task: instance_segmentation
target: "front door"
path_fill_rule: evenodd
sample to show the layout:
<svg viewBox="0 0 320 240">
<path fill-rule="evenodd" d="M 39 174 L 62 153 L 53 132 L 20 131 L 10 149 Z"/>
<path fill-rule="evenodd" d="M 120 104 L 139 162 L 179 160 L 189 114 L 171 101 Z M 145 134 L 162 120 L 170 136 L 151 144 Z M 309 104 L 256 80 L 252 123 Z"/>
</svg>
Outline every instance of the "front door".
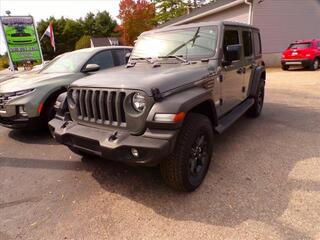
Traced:
<svg viewBox="0 0 320 240">
<path fill-rule="evenodd" d="M 222 73 L 223 77 L 221 88 L 221 96 L 222 114 L 224 114 L 231 110 L 243 100 L 243 95 L 242 91 L 243 83 L 243 78 L 241 56 L 237 59 L 227 66 L 223 67 Z M 225 55 L 227 45 L 233 45 L 240 44 L 240 33 L 237 28 L 228 27 L 224 29 L 223 49 Z"/>
</svg>

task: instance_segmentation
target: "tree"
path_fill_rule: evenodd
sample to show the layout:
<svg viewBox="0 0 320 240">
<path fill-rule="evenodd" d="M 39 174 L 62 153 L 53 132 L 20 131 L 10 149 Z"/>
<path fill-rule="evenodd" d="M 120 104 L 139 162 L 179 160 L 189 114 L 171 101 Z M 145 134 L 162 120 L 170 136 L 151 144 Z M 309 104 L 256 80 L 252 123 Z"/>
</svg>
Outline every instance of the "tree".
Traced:
<svg viewBox="0 0 320 240">
<path fill-rule="evenodd" d="M 89 48 L 90 46 L 90 41 L 91 37 L 87 35 L 82 36 L 76 43 L 75 46 L 76 51 L 78 49 L 86 48 Z"/>
<path fill-rule="evenodd" d="M 81 25 L 85 35 L 88 35 L 94 37 L 108 37 L 112 35 L 114 29 L 117 25 L 116 21 L 113 19 L 107 11 L 101 11 L 103 12 L 99 12 L 95 15 L 91 12 L 90 11 L 84 19 L 81 19 L 80 17 L 79 21 Z"/>
<path fill-rule="evenodd" d="M 160 24 L 164 23 L 172 19 L 181 16 L 187 13 L 188 7 L 188 2 L 186 2 L 182 0 L 153 0 L 155 4 L 156 8 L 156 15 L 155 19 L 159 25 Z"/>
<path fill-rule="evenodd" d="M 8 54 L 7 52 L 3 55 L 0 54 L 0 70 L 5 69 L 9 67 L 9 61 Z"/>
<path fill-rule="evenodd" d="M 38 23 L 37 28 L 40 38 L 48 26 L 51 21 L 52 23 L 54 32 L 56 48 L 56 52 L 54 52 L 50 44 L 50 38 L 45 36 L 41 41 L 41 46 L 43 54 L 45 59 L 51 59 L 56 56 L 63 53 L 75 50 L 76 44 L 84 35 L 94 37 L 108 37 L 116 35 L 114 32 L 114 30 L 117 25 L 116 21 L 112 18 L 108 12 L 104 11 L 96 14 L 89 12 L 84 19 L 80 19 L 74 20 L 62 17 L 60 19 L 56 19 L 53 17 L 48 18 L 50 19 L 42 20 Z M 87 45 L 83 43 L 87 37 L 84 37 L 79 45 L 82 47 Z"/>
<path fill-rule="evenodd" d="M 162 24 L 174 18 L 179 17 L 188 13 L 188 10 L 192 10 L 196 8 L 198 8 L 208 3 L 214 1 L 214 2 L 218 0 L 216 0 L 152 0 L 156 7 L 156 17 L 155 19 L 158 24 Z"/>
<path fill-rule="evenodd" d="M 55 53 L 53 49 L 50 44 L 50 38 L 45 36 L 41 41 L 41 45 L 43 54 L 45 59 L 51 59 L 58 55 L 69 51 L 73 51 L 76 43 L 80 38 L 83 34 L 82 28 L 79 22 L 74 20 L 62 18 L 56 20 L 53 16 L 46 20 L 41 20 L 38 24 L 37 29 L 40 37 L 41 37 L 48 26 L 50 22 L 52 22 L 55 39 L 56 51 Z"/>
<path fill-rule="evenodd" d="M 119 5 L 120 9 L 118 18 L 119 17 L 122 23 L 122 29 L 123 37 L 124 41 L 128 44 L 133 45 L 138 36 L 143 32 L 151 29 L 156 25 L 154 20 L 155 16 L 155 8 L 154 4 L 149 2 L 145 0 L 121 0 Z"/>
</svg>

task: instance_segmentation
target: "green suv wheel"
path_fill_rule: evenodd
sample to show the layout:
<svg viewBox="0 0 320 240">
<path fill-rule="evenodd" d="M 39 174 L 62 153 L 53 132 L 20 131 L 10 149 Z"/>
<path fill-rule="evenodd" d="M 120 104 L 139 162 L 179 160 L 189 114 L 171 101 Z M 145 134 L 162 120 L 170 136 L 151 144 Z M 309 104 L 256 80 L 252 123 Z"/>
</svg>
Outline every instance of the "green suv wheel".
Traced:
<svg viewBox="0 0 320 240">
<path fill-rule="evenodd" d="M 162 161 L 160 166 L 162 175 L 167 185 L 168 185 L 177 190 L 190 192 L 195 190 L 202 182 L 207 172 L 211 160 L 213 140 L 213 129 L 210 120 L 202 114 L 190 113 L 187 117 L 179 135 L 175 150 L 166 160 Z"/>
</svg>

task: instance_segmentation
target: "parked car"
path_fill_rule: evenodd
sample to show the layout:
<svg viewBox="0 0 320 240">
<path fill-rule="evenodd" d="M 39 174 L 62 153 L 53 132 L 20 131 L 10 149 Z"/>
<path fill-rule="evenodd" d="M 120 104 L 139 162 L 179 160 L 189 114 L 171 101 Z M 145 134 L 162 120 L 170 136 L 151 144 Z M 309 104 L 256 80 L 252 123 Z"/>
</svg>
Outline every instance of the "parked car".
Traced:
<svg viewBox="0 0 320 240">
<path fill-rule="evenodd" d="M 263 107 L 266 72 L 261 56 L 261 46 L 259 30 L 249 25 L 231 22 L 207 22 L 164 28 L 143 33 L 136 43 L 127 66 L 112 69 L 74 82 L 65 94 L 59 96 L 56 103 L 57 115 L 49 124 L 53 130 L 57 141 L 67 146 L 74 152 L 82 155 L 93 154 L 112 160 L 125 162 L 131 164 L 150 166 L 160 165 L 162 175 L 166 183 L 173 188 L 184 191 L 193 191 L 201 184 L 208 170 L 212 154 L 214 132 L 221 133 L 244 114 L 254 118 L 259 116 Z"/>
<path fill-rule="evenodd" d="M 89 75 L 99 70 L 110 68 L 116 66 L 122 65 L 126 63 L 126 59 L 125 55 L 133 49 L 130 47 L 116 47 L 108 47 L 90 48 L 79 50 L 61 55 L 56 58 L 49 63 L 41 70 L 37 72 L 21 75 L 0 83 L 0 124 L 9 128 L 29 128 L 47 126 L 48 121 L 54 117 L 55 112 L 53 106 L 57 97 L 61 93 L 66 91 L 68 85 L 74 81 Z"/>
<path fill-rule="evenodd" d="M 289 46 L 282 54 L 281 62 L 283 71 L 284 70 L 289 70 L 290 65 L 291 66 L 301 66 L 307 68 L 311 70 L 316 70 L 319 68 L 320 58 L 320 40 L 306 40 L 302 41 L 298 41 L 290 44 Z"/>
</svg>

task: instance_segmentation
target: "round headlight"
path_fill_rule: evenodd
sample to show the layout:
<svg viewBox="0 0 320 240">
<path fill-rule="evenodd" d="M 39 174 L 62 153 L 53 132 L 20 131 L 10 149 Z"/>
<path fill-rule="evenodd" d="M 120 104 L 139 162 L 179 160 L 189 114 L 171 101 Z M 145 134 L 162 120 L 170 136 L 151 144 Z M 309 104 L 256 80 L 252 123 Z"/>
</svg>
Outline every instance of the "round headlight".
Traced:
<svg viewBox="0 0 320 240">
<path fill-rule="evenodd" d="M 145 109 L 146 105 L 146 101 L 145 97 L 141 94 L 139 93 L 135 93 L 132 98 L 132 103 L 133 107 L 136 111 L 141 112 Z"/>
</svg>

